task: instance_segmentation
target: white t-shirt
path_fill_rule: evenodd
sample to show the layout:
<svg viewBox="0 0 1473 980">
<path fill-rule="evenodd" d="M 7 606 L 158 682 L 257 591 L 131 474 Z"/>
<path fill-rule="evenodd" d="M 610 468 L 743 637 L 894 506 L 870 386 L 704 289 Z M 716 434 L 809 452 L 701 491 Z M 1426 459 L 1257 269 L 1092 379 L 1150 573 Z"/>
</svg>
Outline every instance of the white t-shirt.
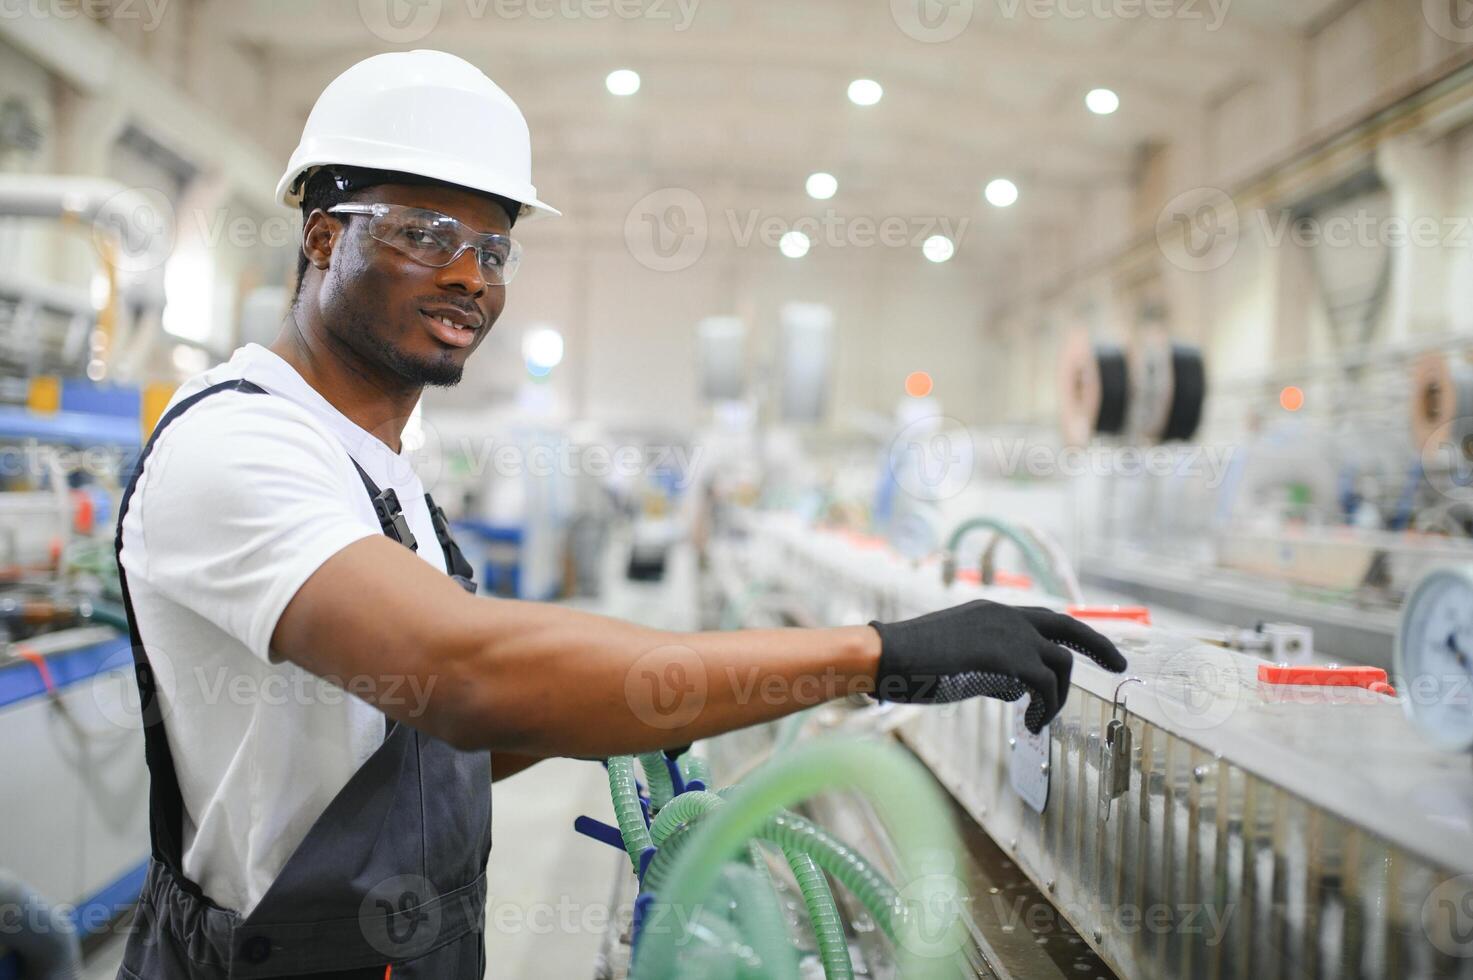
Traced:
<svg viewBox="0 0 1473 980">
<path fill-rule="evenodd" d="M 385 716 L 370 704 L 288 662 L 273 662 L 267 650 L 279 617 L 297 590 L 329 557 L 359 539 L 383 533 L 350 453 L 379 487 L 395 489 L 424 560 L 443 572 L 444 562 L 418 477 L 407 460 L 341 414 L 279 356 L 254 343 L 181 387 L 172 403 L 216 383 L 244 377 L 268 393 L 217 392 L 189 409 L 159 436 L 134 493 L 123 526 L 122 561 L 139 630 L 160 683 L 160 700 L 183 799 L 183 870 L 217 904 L 247 914 L 254 907 L 321 812 L 384 738 Z"/>
</svg>

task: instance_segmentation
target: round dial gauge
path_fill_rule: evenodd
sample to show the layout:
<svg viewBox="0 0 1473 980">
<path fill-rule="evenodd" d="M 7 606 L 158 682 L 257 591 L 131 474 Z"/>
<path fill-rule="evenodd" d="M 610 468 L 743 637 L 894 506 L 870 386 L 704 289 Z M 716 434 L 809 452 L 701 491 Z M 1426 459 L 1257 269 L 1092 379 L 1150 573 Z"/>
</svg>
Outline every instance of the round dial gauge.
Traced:
<svg viewBox="0 0 1473 980">
<path fill-rule="evenodd" d="M 1398 631 L 1395 655 L 1396 682 L 1406 710 L 1414 725 L 1434 744 L 1450 750 L 1473 750 L 1473 565 L 1434 569 L 1415 585 L 1403 609 Z"/>
</svg>

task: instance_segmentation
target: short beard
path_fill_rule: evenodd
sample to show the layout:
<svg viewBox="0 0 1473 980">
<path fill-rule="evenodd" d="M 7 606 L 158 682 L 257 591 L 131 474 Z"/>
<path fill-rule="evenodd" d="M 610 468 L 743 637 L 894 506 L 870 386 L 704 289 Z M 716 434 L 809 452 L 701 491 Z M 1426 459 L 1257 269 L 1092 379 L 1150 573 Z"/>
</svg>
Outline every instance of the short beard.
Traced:
<svg viewBox="0 0 1473 980">
<path fill-rule="evenodd" d="M 407 355 L 387 340 L 377 335 L 373 329 L 374 315 L 356 304 L 344 311 L 346 330 L 344 341 L 404 381 L 409 387 L 453 387 L 462 380 L 463 365 L 456 362 L 449 350 L 434 358 L 418 358 Z"/>
<path fill-rule="evenodd" d="M 457 362 L 449 351 L 432 358 L 417 358 L 409 356 L 391 344 L 371 332 L 365 332 L 362 336 L 384 366 L 413 386 L 422 387 L 453 387 L 461 381 L 463 373 L 463 365 Z"/>
</svg>

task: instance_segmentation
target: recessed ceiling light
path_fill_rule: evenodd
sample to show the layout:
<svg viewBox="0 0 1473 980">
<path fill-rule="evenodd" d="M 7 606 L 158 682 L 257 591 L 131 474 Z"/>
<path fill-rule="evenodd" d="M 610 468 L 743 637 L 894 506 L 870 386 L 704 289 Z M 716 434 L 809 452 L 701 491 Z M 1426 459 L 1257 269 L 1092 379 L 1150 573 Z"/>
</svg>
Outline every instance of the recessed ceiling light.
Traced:
<svg viewBox="0 0 1473 980">
<path fill-rule="evenodd" d="M 1113 90 L 1106 88 L 1096 88 L 1089 91 L 1085 97 L 1085 104 L 1090 111 L 1099 115 L 1108 115 L 1113 113 L 1119 108 L 1120 100 L 1117 94 Z"/>
<path fill-rule="evenodd" d="M 802 232 L 794 230 L 786 232 L 780 239 L 779 244 L 780 250 L 784 256 L 795 259 L 801 258 L 807 254 L 811 244 L 807 235 Z"/>
<path fill-rule="evenodd" d="M 940 263 L 945 262 L 952 258 L 955 252 L 955 245 L 950 239 L 943 235 L 934 235 L 927 238 L 922 245 L 922 251 L 924 256 L 933 263 Z"/>
<path fill-rule="evenodd" d="M 639 74 L 635 71 L 628 69 L 619 69 L 609 73 L 606 79 L 606 87 L 611 94 L 622 96 L 632 95 L 639 90 L 641 81 Z"/>
<path fill-rule="evenodd" d="M 806 190 L 810 197 L 820 200 L 826 200 L 832 198 L 836 192 L 838 183 L 834 176 L 825 172 L 815 172 L 808 177 L 806 183 Z"/>
<path fill-rule="evenodd" d="M 883 95 L 883 89 L 879 83 L 871 79 L 858 79 L 851 82 L 848 88 L 848 98 L 855 104 L 861 106 L 871 106 L 879 102 Z"/>
<path fill-rule="evenodd" d="M 986 185 L 984 193 L 987 201 L 995 207 L 1004 208 L 1012 205 L 1018 198 L 1018 189 L 1012 181 L 1005 178 L 995 178 Z"/>
</svg>

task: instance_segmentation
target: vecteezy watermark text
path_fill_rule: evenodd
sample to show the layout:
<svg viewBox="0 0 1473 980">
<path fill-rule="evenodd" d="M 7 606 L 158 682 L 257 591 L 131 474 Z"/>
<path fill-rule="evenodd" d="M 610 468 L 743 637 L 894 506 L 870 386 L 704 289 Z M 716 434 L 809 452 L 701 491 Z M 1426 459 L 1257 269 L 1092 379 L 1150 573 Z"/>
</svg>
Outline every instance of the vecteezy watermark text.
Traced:
<svg viewBox="0 0 1473 980">
<path fill-rule="evenodd" d="M 459 16 L 475 21 L 490 18 L 505 21 L 526 19 L 539 22 L 570 21 L 640 20 L 655 23 L 669 23 L 673 31 L 682 32 L 690 28 L 702 0 L 358 0 L 359 19 L 372 34 L 388 43 L 412 43 L 426 37 L 439 25 L 446 8 L 455 3 L 461 8 Z"/>
<path fill-rule="evenodd" d="M 1102 20 L 1172 20 L 1201 22 L 1207 31 L 1215 31 L 1221 27 L 1233 0 L 997 0 L 997 7 L 1002 16 L 1011 20 L 1023 17 L 1036 20 L 1057 19 L 1076 21 L 1087 19 Z"/>
<path fill-rule="evenodd" d="M 140 29 L 146 33 L 158 29 L 171 0 L 0 0 L 0 20 L 11 20 L 23 18 L 69 20 L 84 16 L 90 20 L 140 21 Z"/>
<path fill-rule="evenodd" d="M 1236 451 L 1235 447 L 1202 445 L 1184 446 L 1115 447 L 1107 446 L 1067 447 L 1060 448 L 1032 443 L 1025 439 L 991 439 L 990 446 L 995 464 L 1002 475 L 1010 477 L 1025 475 L 1037 478 L 1099 476 L 1173 476 L 1203 478 L 1207 489 L 1215 489 L 1222 484 Z"/>
</svg>

